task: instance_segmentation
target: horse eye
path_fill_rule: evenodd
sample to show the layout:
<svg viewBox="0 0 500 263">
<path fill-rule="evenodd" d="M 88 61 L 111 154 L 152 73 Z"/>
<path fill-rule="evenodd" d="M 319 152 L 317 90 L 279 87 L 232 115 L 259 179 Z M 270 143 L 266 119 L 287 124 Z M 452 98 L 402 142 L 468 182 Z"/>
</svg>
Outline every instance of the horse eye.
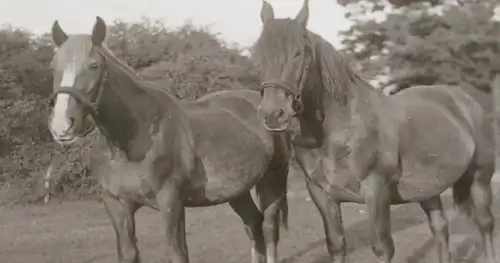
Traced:
<svg viewBox="0 0 500 263">
<path fill-rule="evenodd" d="M 294 58 L 295 58 L 301 55 L 302 53 L 302 51 L 298 51 L 294 54 Z"/>
<path fill-rule="evenodd" d="M 100 64 L 98 63 L 92 63 L 89 65 L 89 69 L 94 70 L 98 69 L 100 66 Z"/>
</svg>

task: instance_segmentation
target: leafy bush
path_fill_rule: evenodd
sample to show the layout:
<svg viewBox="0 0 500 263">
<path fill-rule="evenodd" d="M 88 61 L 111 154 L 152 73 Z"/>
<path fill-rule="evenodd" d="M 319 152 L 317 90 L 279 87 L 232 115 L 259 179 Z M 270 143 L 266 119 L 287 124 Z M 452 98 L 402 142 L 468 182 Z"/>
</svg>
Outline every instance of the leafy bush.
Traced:
<svg viewBox="0 0 500 263">
<path fill-rule="evenodd" d="M 52 77 L 48 65 L 53 55 L 53 49 L 49 35 L 35 36 L 29 32 L 10 27 L 0 28 L 0 106 L 2 114 L 0 120 L 0 202 L 17 202 L 36 201 L 43 193 L 41 185 L 48 165 L 54 154 L 55 172 L 56 170 L 54 193 L 60 196 L 73 197 L 92 195 L 97 191 L 95 179 L 89 175 L 86 158 L 90 143 L 96 138 L 96 131 L 73 147 L 64 150 L 53 142 L 47 128 L 49 110 L 47 100 L 52 91 Z M 257 73 L 248 59 L 241 55 L 241 51 L 229 48 L 207 29 L 194 27 L 188 24 L 175 30 L 166 28 L 161 21 L 143 20 L 137 23 L 128 23 L 117 21 L 108 27 L 107 44 L 116 55 L 138 71 L 143 78 L 169 89 L 181 99 L 195 99 L 207 93 L 219 90 L 235 88 L 258 88 Z"/>
</svg>

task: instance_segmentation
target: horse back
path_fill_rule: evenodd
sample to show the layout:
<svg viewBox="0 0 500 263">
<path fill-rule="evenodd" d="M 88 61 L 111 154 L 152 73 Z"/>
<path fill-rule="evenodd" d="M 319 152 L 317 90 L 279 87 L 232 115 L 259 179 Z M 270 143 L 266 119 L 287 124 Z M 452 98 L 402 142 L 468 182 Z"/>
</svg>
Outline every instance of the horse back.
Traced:
<svg viewBox="0 0 500 263">
<path fill-rule="evenodd" d="M 242 121 L 248 122 L 250 124 L 254 125 L 253 123 L 257 121 L 257 108 L 260 102 L 261 98 L 260 94 L 258 92 L 251 90 L 225 90 L 223 91 L 219 91 L 208 94 L 191 103 L 194 107 L 198 106 L 219 109 L 223 109 L 229 111 L 230 113 L 240 117 Z"/>
</svg>

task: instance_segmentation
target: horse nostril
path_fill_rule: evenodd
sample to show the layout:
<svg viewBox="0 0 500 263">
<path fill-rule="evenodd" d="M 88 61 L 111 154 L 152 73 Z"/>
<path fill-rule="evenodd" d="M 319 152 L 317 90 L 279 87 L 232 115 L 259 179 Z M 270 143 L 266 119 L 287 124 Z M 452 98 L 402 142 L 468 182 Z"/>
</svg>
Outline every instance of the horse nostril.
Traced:
<svg viewBox="0 0 500 263">
<path fill-rule="evenodd" d="M 280 118 L 284 115 L 284 110 L 283 109 L 279 109 L 276 114 L 277 117 Z"/>
<path fill-rule="evenodd" d="M 69 118 L 69 128 L 72 128 L 73 127 L 75 123 L 75 119 L 73 118 Z"/>
</svg>

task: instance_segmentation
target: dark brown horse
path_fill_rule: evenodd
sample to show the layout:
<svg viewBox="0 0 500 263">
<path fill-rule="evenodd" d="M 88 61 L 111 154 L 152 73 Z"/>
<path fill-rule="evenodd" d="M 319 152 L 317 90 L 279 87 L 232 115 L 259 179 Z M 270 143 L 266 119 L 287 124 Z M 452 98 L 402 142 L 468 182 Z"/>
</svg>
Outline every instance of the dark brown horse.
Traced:
<svg viewBox="0 0 500 263">
<path fill-rule="evenodd" d="M 101 134 L 99 140 L 91 146 L 91 172 L 97 176 L 102 188 L 102 198 L 115 230 L 119 263 L 140 262 L 136 240 L 134 214 L 140 207 L 147 206 L 160 211 L 163 217 L 167 242 L 165 248 L 168 258 L 167 262 L 178 263 L 189 263 L 185 229 L 185 207 L 198 207 L 211 206 L 228 202 L 243 221 L 247 233 L 252 242 L 252 262 L 277 263 L 277 249 L 280 222 L 286 227 L 287 209 L 286 193 L 289 156 L 289 135 L 268 132 L 257 117 L 257 106 L 261 99 L 258 92 L 248 90 L 224 91 L 213 93 L 193 102 L 181 102 L 164 89 L 152 86 L 139 78 L 126 64 L 118 60 L 103 43 L 106 36 L 106 24 L 98 16 L 91 35 L 66 35 L 55 20 L 52 29 L 52 37 L 57 48 L 52 64 L 54 71 L 54 95 L 55 103 L 49 121 L 50 130 L 55 141 L 65 145 L 73 143 L 80 136 L 89 132 L 87 117 L 90 116 Z M 249 190 L 255 187 L 259 201 L 260 209 L 254 203 Z"/>
<path fill-rule="evenodd" d="M 480 105 L 459 87 L 446 86 L 442 85 L 415 87 L 391 96 L 385 96 L 359 77 L 343 56 L 322 38 L 306 29 L 309 13 L 307 0 L 295 19 L 275 19 L 272 7 L 265 0 L 261 13 L 263 29 L 254 49 L 253 58 L 262 73 L 263 82 L 261 88 L 263 99 L 259 107 L 259 117 L 268 130 L 279 131 L 290 130 L 290 120 L 295 117 L 300 124 L 300 131 L 294 141 L 296 145 L 296 157 L 306 177 L 308 189 L 323 218 L 328 250 L 334 262 L 345 262 L 347 257 L 340 203 L 347 202 L 366 204 L 371 226 L 372 248 L 379 262 L 391 262 L 395 249 L 391 233 L 390 208 L 391 204 L 418 202 L 428 217 L 431 231 L 435 238 L 440 262 L 450 262 L 448 234 L 448 223 L 442 208 L 440 193 L 452 186 L 455 205 L 474 218 L 482 236 L 487 260 L 495 262 L 492 234 L 494 227 L 494 219 L 491 212 L 492 194 L 490 183 L 493 172 L 494 155 L 491 149 L 491 131 L 483 128 L 484 115 Z"/>
<path fill-rule="evenodd" d="M 492 117 L 494 121 L 493 122 L 494 130 L 493 128 L 494 133 L 495 157 L 495 175 L 500 178 L 500 74 L 496 74 L 492 82 L 491 86 L 493 98 L 492 102 L 491 112 L 493 112 Z"/>
</svg>

